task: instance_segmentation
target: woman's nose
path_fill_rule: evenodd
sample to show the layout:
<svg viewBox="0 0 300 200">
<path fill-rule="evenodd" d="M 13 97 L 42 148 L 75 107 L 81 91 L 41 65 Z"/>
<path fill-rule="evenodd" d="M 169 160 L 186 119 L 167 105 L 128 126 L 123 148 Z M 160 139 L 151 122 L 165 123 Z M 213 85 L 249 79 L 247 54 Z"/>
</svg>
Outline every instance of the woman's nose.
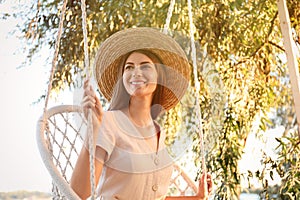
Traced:
<svg viewBox="0 0 300 200">
<path fill-rule="evenodd" d="M 141 76 L 142 75 L 142 71 L 139 66 L 136 66 L 133 71 L 133 77 Z"/>
</svg>

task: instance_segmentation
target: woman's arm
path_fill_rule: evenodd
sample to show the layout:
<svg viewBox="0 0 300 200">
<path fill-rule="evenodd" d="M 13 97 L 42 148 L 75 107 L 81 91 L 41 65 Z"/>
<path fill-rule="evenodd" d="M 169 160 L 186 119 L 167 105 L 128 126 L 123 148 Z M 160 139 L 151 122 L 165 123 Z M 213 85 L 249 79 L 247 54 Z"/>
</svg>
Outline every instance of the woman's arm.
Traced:
<svg viewBox="0 0 300 200">
<path fill-rule="evenodd" d="M 79 155 L 78 159 L 74 168 L 70 182 L 70 186 L 81 199 L 87 199 L 91 194 L 90 172 L 89 150 L 88 152 L 88 150 L 84 145 Z M 97 160 L 96 158 L 94 163 L 95 171 L 95 179 L 96 185 L 98 184 L 100 176 L 102 172 L 103 165 L 103 161 L 105 158 L 106 152 L 100 147 L 96 147 L 97 154 Z M 99 159 L 99 155 L 103 155 L 103 159 L 102 161 L 98 160 Z"/>
<path fill-rule="evenodd" d="M 102 106 L 100 101 L 97 97 L 93 89 L 90 85 L 88 79 L 84 83 L 84 93 L 82 102 L 83 112 L 86 119 L 88 118 L 88 112 L 90 108 L 92 111 L 93 140 L 94 144 L 95 154 L 97 158 L 94 161 L 95 175 L 95 179 L 97 185 L 102 171 L 104 160 L 106 156 L 106 152 L 100 147 L 96 147 L 96 140 L 99 130 L 100 125 L 102 120 L 103 112 Z M 73 171 L 70 183 L 71 188 L 76 192 L 81 199 L 87 199 L 91 194 L 90 171 L 90 165 L 88 145 L 88 138 L 86 138 L 85 144 L 82 148 Z"/>
</svg>

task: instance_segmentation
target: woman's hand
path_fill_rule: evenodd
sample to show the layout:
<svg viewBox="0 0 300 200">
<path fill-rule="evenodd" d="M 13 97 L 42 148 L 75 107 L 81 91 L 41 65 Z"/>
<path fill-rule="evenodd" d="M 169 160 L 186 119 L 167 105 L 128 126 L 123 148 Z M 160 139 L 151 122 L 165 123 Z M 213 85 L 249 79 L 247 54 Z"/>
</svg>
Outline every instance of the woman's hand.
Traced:
<svg viewBox="0 0 300 200">
<path fill-rule="evenodd" d="M 199 182 L 198 192 L 197 197 L 199 197 L 199 200 L 207 200 L 213 189 L 213 183 L 211 177 L 211 175 L 209 174 L 203 173 L 201 178 Z"/>
<path fill-rule="evenodd" d="M 103 109 L 100 101 L 97 97 L 92 87 L 89 83 L 89 79 L 84 82 L 84 92 L 82 101 L 81 105 L 82 105 L 84 115 L 87 120 L 88 118 L 88 113 L 89 109 L 91 109 L 93 114 L 93 127 L 98 127 L 100 124 L 102 120 L 103 113 Z"/>
<path fill-rule="evenodd" d="M 89 145 L 88 134 L 84 141 L 84 145 L 79 155 L 71 177 L 70 184 L 71 188 L 76 192 L 81 199 L 87 199 L 91 194 L 90 171 L 90 153 L 88 147 Z M 88 113 L 90 108 L 92 112 L 93 128 L 93 136 L 94 148 L 96 151 L 96 138 L 98 133 L 98 129 L 100 124 L 102 120 L 103 112 L 102 106 L 93 89 L 89 84 L 89 80 L 84 81 L 84 91 L 83 98 L 81 103 L 84 115 L 87 120 L 88 118 Z M 95 173 L 95 179 L 97 185 L 101 174 L 102 173 L 103 163 L 96 159 L 95 160 L 94 165 Z M 103 149 L 103 158 L 106 152 Z"/>
</svg>

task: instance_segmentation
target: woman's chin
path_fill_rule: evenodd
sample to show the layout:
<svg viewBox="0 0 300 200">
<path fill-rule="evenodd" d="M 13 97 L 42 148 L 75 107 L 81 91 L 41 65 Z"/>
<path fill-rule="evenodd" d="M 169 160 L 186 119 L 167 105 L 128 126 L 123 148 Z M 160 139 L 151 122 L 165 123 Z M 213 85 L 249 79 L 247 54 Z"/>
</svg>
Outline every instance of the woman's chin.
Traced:
<svg viewBox="0 0 300 200">
<path fill-rule="evenodd" d="M 143 86 L 133 87 L 129 89 L 131 90 L 127 92 L 132 96 L 148 96 L 153 94 L 155 90 L 155 87 L 152 87 L 148 85 L 149 86 Z"/>
</svg>

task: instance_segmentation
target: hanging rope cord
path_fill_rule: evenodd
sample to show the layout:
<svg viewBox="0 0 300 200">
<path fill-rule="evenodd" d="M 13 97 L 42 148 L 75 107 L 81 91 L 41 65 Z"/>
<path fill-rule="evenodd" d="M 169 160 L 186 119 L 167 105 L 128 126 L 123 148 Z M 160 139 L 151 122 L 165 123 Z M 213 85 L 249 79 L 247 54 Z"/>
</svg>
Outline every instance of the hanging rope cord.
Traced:
<svg viewBox="0 0 300 200">
<path fill-rule="evenodd" d="M 65 15 L 67 0 L 64 0 L 63 5 L 61 11 L 60 17 L 60 21 L 58 29 L 57 37 L 55 43 L 55 48 L 52 63 L 52 68 L 51 68 L 49 80 L 47 92 L 45 99 L 45 101 L 43 113 L 43 125 L 45 126 L 47 122 L 46 117 L 46 115 L 50 94 L 52 87 L 53 80 L 56 64 L 58 56 L 59 49 L 63 26 Z"/>
<path fill-rule="evenodd" d="M 200 81 L 198 80 L 197 61 L 196 55 L 195 38 L 194 40 L 195 28 L 193 22 L 193 16 L 192 9 L 191 0 L 188 0 L 188 12 L 190 31 L 191 48 L 192 52 L 192 61 L 194 78 L 195 88 L 195 96 L 196 116 L 197 120 L 198 118 L 198 122 L 196 125 L 196 129 L 198 132 L 200 140 L 200 144 L 201 148 L 200 147 L 201 153 L 200 151 L 202 162 L 200 163 L 202 163 L 201 167 L 203 172 L 206 173 L 205 156 L 204 138 L 203 134 L 202 125 L 202 117 L 200 105 L 200 98 L 199 94 L 200 90 Z M 168 10 L 166 21 L 164 26 L 163 33 L 166 34 L 168 33 L 169 26 L 173 11 L 174 10 L 175 0 L 171 0 Z"/>
<path fill-rule="evenodd" d="M 190 26 L 190 33 L 192 53 L 193 67 L 193 71 L 195 80 L 196 98 L 196 115 L 199 120 L 197 127 L 199 131 L 201 143 L 202 161 L 202 170 L 206 172 L 204 151 L 203 134 L 201 126 L 201 112 L 199 102 L 199 97 L 200 83 L 198 80 L 195 45 L 194 38 L 194 30 L 191 2 L 192 1 L 188 0 L 188 6 Z M 43 126 L 44 130 L 47 123 L 46 115 L 49 99 L 52 87 L 53 79 L 58 55 L 65 16 L 67 1 L 68 0 L 64 0 L 63 5 L 61 10 L 60 19 L 57 36 L 55 44 L 55 48 L 49 80 L 47 93 L 45 99 L 44 109 L 43 114 Z M 92 200 L 96 199 L 96 190 L 94 161 L 95 155 L 93 140 L 92 114 L 92 111 L 90 108 L 88 112 L 87 135 L 89 144 L 90 160 L 90 177 L 91 191 L 91 195 L 90 199 Z M 86 72 L 86 79 L 89 80 L 90 78 L 90 69 L 88 49 L 88 43 L 86 17 L 86 7 L 85 0 L 81 0 L 82 18 L 82 23 L 84 46 L 84 65 Z M 167 34 L 175 3 L 175 0 L 171 0 L 168 10 L 166 21 L 163 31 L 164 34 Z"/>
<path fill-rule="evenodd" d="M 93 134 L 92 117 L 93 114 L 91 109 L 88 109 L 88 116 L 87 129 L 88 145 L 89 153 L 90 179 L 91 191 L 91 195 L 89 199 L 94 200 L 96 199 L 96 188 L 95 171 L 95 167 L 94 163 L 95 157 L 95 151 Z M 87 25 L 86 20 L 87 22 L 86 15 L 86 7 L 85 0 L 81 0 L 82 20 L 83 39 L 84 43 L 84 65 L 86 73 L 86 78 L 89 82 L 90 78 L 90 73 L 91 71 L 89 61 L 88 46 Z"/>
<path fill-rule="evenodd" d="M 175 0 L 171 0 L 168 10 L 167 15 L 166 21 L 164 25 L 163 33 L 166 34 L 167 34 L 169 28 L 170 22 L 174 8 L 175 2 Z"/>
<path fill-rule="evenodd" d="M 196 55 L 195 38 L 194 40 L 195 29 L 193 21 L 193 16 L 192 9 L 191 0 L 188 0 L 188 12 L 189 20 L 191 45 L 192 55 L 193 71 L 195 87 L 195 96 L 196 116 L 197 120 L 198 118 L 198 123 L 196 123 L 196 129 L 198 132 L 200 140 L 200 145 L 201 155 L 202 163 L 201 161 L 202 167 L 201 165 L 203 173 L 206 173 L 205 149 L 204 144 L 204 139 L 202 127 L 202 117 L 200 103 L 200 98 L 199 94 L 200 90 L 200 82 L 198 79 L 197 60 Z"/>
<path fill-rule="evenodd" d="M 55 48 L 52 63 L 52 67 L 50 73 L 49 81 L 45 101 L 43 113 L 43 129 L 44 131 L 47 123 L 46 114 L 50 95 L 52 88 L 53 79 L 60 46 L 60 42 L 63 29 L 63 25 L 65 17 L 66 8 L 67 2 L 67 0 L 64 0 L 60 15 L 60 19 L 57 36 L 55 43 Z M 94 164 L 94 157 L 93 137 L 92 132 L 93 134 L 92 119 L 92 112 L 89 108 L 88 117 L 87 130 L 87 134 L 89 141 L 90 163 L 90 167 L 91 193 L 91 199 L 94 200 L 96 192 L 95 191 L 96 185 L 95 187 Z M 81 7 L 82 11 L 82 24 L 84 39 L 84 63 L 86 71 L 86 76 L 88 80 L 90 77 L 89 61 L 88 50 L 87 40 L 86 17 L 86 8 L 85 1 L 83 0 L 82 1 Z"/>
</svg>

